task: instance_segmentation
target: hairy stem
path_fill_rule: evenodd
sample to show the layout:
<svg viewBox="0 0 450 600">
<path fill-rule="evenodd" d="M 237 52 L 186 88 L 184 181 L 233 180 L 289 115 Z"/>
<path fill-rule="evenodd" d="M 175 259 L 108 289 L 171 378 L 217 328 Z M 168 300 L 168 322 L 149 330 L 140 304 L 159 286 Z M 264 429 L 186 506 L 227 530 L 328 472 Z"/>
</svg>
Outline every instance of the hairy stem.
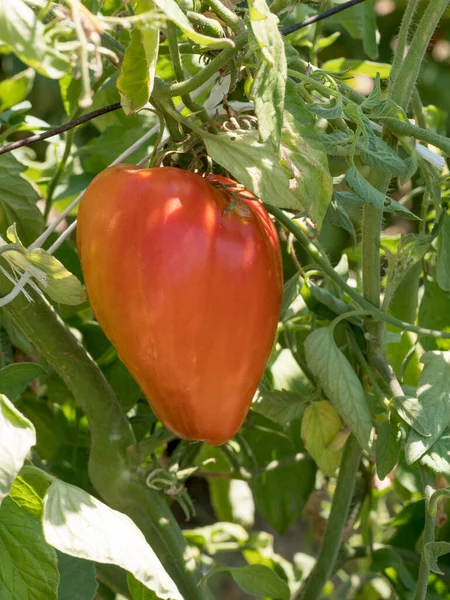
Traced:
<svg viewBox="0 0 450 600">
<path fill-rule="evenodd" d="M 247 33 L 242 33 L 236 38 L 234 47 L 226 48 L 206 66 L 200 71 L 189 79 L 182 82 L 173 84 L 169 89 L 170 96 L 182 96 L 191 93 L 209 80 L 212 77 L 232 58 L 244 47 L 247 42 Z"/>
<path fill-rule="evenodd" d="M 170 56 L 174 70 L 175 76 L 178 83 L 184 81 L 184 73 L 178 44 L 177 31 L 175 24 L 169 21 L 167 24 L 167 34 Z M 182 100 L 186 107 L 192 112 L 198 115 L 202 122 L 207 122 L 209 119 L 208 114 L 204 107 L 194 102 L 189 94 L 183 94 Z"/>
<path fill-rule="evenodd" d="M 414 600 L 425 600 L 427 595 L 428 579 L 430 572 L 425 556 L 424 548 L 426 544 L 434 541 L 436 519 L 436 515 L 435 511 L 430 511 L 430 500 L 434 492 L 434 481 L 432 473 L 424 467 L 419 467 L 421 477 L 424 491 L 426 509 L 425 516 L 425 526 L 423 535 L 422 550 L 419 570 L 419 574 L 416 586 Z"/>
<path fill-rule="evenodd" d="M 393 73 L 391 86 L 389 95 L 391 99 L 404 109 L 408 106 L 415 86 L 424 57 L 431 39 L 438 24 L 444 12 L 448 5 L 448 0 L 433 0 L 430 1 L 416 30 L 412 39 L 409 49 L 405 58 L 403 60 L 403 52 L 402 48 L 397 47 L 394 59 L 394 64 L 401 63 Z M 410 0 L 410 4 L 413 5 L 412 11 L 418 1 Z M 409 33 L 405 33 L 407 39 Z"/>
<path fill-rule="evenodd" d="M 333 571 L 341 545 L 342 534 L 344 529 L 352 498 L 357 474 L 362 454 L 360 446 L 352 434 L 347 441 L 342 456 L 336 490 L 333 497 L 330 515 L 328 521 L 327 527 L 316 564 L 301 589 L 298 597 L 302 600 L 316 600 L 321 597 L 322 591 Z"/>
<path fill-rule="evenodd" d="M 144 534 L 183 596 L 197 600 L 209 598 L 206 592 L 197 586 L 198 578 L 193 562 L 189 557 L 187 544 L 165 500 L 158 494 L 150 490 L 137 478 L 134 465 L 129 463 L 128 448 L 135 443 L 134 434 L 112 390 L 94 361 L 76 339 L 46 300 L 30 289 L 33 302 L 29 302 L 21 295 L 7 305 L 5 310 L 19 328 L 61 377 L 88 418 L 91 432 L 91 447 L 89 465 L 89 472 L 92 482 L 99 493 L 110 506 L 129 515 Z M 11 288 L 10 282 L 3 275 L 0 279 L 0 294 L 7 294 Z"/>
<path fill-rule="evenodd" d="M 271 205 L 263 203 L 268 212 L 275 216 L 294 236 L 304 249 L 319 266 L 330 279 L 362 308 L 373 316 L 371 318 L 389 323 L 403 330 L 410 331 L 422 335 L 427 335 L 433 337 L 450 339 L 450 332 L 445 332 L 427 329 L 406 322 L 391 316 L 383 312 L 344 281 L 334 269 L 329 260 L 314 244 L 292 220 L 280 209 Z M 368 321 L 370 323 L 370 317 Z"/>
<path fill-rule="evenodd" d="M 409 0 L 404 13 L 397 39 L 396 51 L 394 57 L 390 76 L 391 82 L 395 79 L 405 57 L 408 39 L 412 32 L 413 17 L 421 0 Z"/>
</svg>

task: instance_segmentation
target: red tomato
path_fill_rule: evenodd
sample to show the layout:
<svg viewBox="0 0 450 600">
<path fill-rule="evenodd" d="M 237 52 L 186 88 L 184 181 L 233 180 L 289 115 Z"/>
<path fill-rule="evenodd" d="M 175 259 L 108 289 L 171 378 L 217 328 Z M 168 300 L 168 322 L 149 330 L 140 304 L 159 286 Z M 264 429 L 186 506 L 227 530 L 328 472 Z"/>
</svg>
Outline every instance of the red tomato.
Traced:
<svg viewBox="0 0 450 600">
<path fill-rule="evenodd" d="M 236 433 L 245 418 L 270 354 L 276 331 L 282 295 L 281 253 L 275 228 L 262 204 L 243 188 L 238 191 L 245 196 L 233 208 L 232 200 L 222 186 L 236 183 L 215 175 L 206 179 L 196 174 L 175 168 L 142 169 L 128 165 L 119 165 L 105 170 L 94 179 L 84 194 L 80 204 L 77 243 L 89 299 L 96 318 L 123 361 L 142 389 L 156 415 L 168 429 L 181 438 L 205 441 L 215 446 L 224 443 Z"/>
</svg>

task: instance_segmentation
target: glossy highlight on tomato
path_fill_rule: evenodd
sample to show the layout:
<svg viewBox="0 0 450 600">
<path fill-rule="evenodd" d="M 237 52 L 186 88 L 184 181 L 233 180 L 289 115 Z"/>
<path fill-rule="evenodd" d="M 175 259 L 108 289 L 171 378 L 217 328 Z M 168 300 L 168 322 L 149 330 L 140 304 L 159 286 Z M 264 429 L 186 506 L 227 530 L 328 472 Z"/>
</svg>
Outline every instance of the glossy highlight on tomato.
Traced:
<svg viewBox="0 0 450 600">
<path fill-rule="evenodd" d="M 281 254 L 276 230 L 261 202 L 233 181 L 214 175 L 204 178 L 197 174 L 170 167 L 144 169 L 124 164 L 106 169 L 96 177 L 84 193 L 79 209 L 77 244 L 89 299 L 98 322 L 144 393 L 156 415 L 167 428 L 180 438 L 205 441 L 218 446 L 230 439 L 242 425 L 270 354 L 276 332 L 282 296 Z M 230 188 L 239 193 L 234 203 Z"/>
</svg>

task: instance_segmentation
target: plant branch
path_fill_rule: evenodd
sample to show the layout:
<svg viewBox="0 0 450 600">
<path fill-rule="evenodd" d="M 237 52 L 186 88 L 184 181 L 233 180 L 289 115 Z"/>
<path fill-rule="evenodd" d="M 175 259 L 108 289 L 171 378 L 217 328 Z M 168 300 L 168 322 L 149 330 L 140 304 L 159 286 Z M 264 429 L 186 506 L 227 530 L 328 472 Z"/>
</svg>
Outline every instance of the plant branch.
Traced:
<svg viewBox="0 0 450 600">
<path fill-rule="evenodd" d="M 333 15 L 357 5 L 365 1 L 366 0 L 349 0 L 349 1 L 334 7 L 323 12 L 308 18 L 297 24 L 288 27 L 282 30 L 282 35 L 287 35 L 298 30 L 310 25 L 316 23 L 329 17 Z"/>
<path fill-rule="evenodd" d="M 435 0 L 429 3 L 415 32 L 408 51 L 406 57 L 403 56 L 404 47 L 397 47 L 394 58 L 394 65 L 400 64 L 394 73 L 389 94 L 391 99 L 404 109 L 408 107 L 419 73 L 426 52 L 431 39 L 438 24 L 444 12 L 448 5 L 448 0 Z M 411 0 L 412 9 L 413 11 L 418 0 Z M 411 32 L 405 32 L 406 37 Z"/>
<path fill-rule="evenodd" d="M 392 66 L 390 76 L 391 82 L 395 79 L 405 57 L 408 39 L 411 34 L 412 24 L 414 15 L 421 0 L 411 0 L 407 1 L 399 32 Z"/>
<path fill-rule="evenodd" d="M 317 600 L 333 571 L 341 545 L 342 536 L 352 499 L 356 477 L 361 460 L 362 452 L 356 439 L 352 434 L 348 439 L 345 445 L 341 461 L 337 485 L 333 498 L 327 527 L 317 561 L 313 569 L 303 585 L 298 596 L 302 600 Z"/>
<path fill-rule="evenodd" d="M 85 413 L 89 421 L 91 434 L 91 446 L 89 464 L 89 475 L 97 491 L 110 506 L 129 515 L 144 534 L 165 568 L 176 584 L 183 597 L 198 600 L 210 599 L 208 592 L 197 586 L 198 576 L 189 558 L 187 544 L 166 502 L 160 495 L 149 490 L 136 474 L 136 465 L 130 463 L 127 449 L 135 443 L 134 434 L 112 390 L 95 362 L 67 328 L 55 311 L 41 295 L 30 290 L 33 301 L 29 302 L 21 295 L 7 305 L 4 309 L 13 321 L 64 381 L 77 403 Z M 13 285 L 4 277 L 0 277 L 0 294 L 7 294 Z"/>
<path fill-rule="evenodd" d="M 414 600 L 425 600 L 427 595 L 428 579 L 430 571 L 425 555 L 424 549 L 426 544 L 434 541 L 436 519 L 436 515 L 435 511 L 430 510 L 430 501 L 432 496 L 435 491 L 434 486 L 434 479 L 432 473 L 426 467 L 418 466 L 424 490 L 425 502 L 426 509 L 425 512 L 425 526 L 423 536 L 421 557 L 418 578 L 415 593 Z"/>
<path fill-rule="evenodd" d="M 236 33 L 242 25 L 242 21 L 233 11 L 228 8 L 219 0 L 209 0 L 208 4 L 212 10 L 232 31 Z"/>
<path fill-rule="evenodd" d="M 437 331 L 424 328 L 405 322 L 385 313 L 361 295 L 353 288 L 343 281 L 339 274 L 335 271 L 328 258 L 319 251 L 313 243 L 293 221 L 280 209 L 269 204 L 264 203 L 265 208 L 292 233 L 315 262 L 319 265 L 326 275 L 366 311 L 371 314 L 373 319 L 389 323 L 403 330 L 410 331 L 421 335 L 425 335 L 436 338 L 450 339 L 450 332 Z"/>
<path fill-rule="evenodd" d="M 2 147 L 0 147 L 0 155 L 24 146 L 27 146 L 32 144 L 49 138 L 74 128 L 84 123 L 103 115 L 121 108 L 121 104 L 119 102 L 97 109 L 86 114 L 65 124 L 50 130 L 13 142 Z"/>
<path fill-rule="evenodd" d="M 247 42 L 247 33 L 242 33 L 236 38 L 234 47 L 230 47 L 225 49 L 200 71 L 189 79 L 182 82 L 173 84 L 168 90 L 169 96 L 183 96 L 184 94 L 188 94 L 194 91 L 216 74 L 220 69 L 244 47 Z"/>
</svg>

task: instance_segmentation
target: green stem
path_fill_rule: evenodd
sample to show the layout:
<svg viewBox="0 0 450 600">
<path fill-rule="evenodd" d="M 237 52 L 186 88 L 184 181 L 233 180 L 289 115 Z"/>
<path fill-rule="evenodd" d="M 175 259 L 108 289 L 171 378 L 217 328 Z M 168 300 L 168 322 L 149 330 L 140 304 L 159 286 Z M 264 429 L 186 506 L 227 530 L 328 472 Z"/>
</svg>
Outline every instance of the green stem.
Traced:
<svg viewBox="0 0 450 600">
<path fill-rule="evenodd" d="M 421 0 L 408 0 L 402 20 L 397 40 L 397 44 L 390 75 L 391 82 L 395 79 L 404 59 L 409 38 L 412 32 L 411 27 L 414 15 Z"/>
<path fill-rule="evenodd" d="M 47 191 L 47 197 L 45 202 L 44 217 L 44 222 L 48 222 L 47 221 L 52 205 L 54 192 L 62 174 L 63 174 L 66 164 L 70 156 L 74 133 L 74 129 L 68 131 L 66 138 L 64 152 L 60 162 L 49 183 Z M 75 114 L 72 118 L 76 118 L 79 114 Z"/>
<path fill-rule="evenodd" d="M 181 82 L 184 81 L 184 73 L 178 45 L 177 30 L 175 24 L 169 21 L 167 24 L 167 35 L 171 60 L 174 68 L 174 71 L 177 82 Z M 204 107 L 194 102 L 189 94 L 183 94 L 182 100 L 186 107 L 192 112 L 198 115 L 198 116 L 205 124 L 209 119 L 208 113 Z"/>
<path fill-rule="evenodd" d="M 350 435 L 345 445 L 341 461 L 337 485 L 332 502 L 331 510 L 321 548 L 316 564 L 301 589 L 298 597 L 302 600 L 316 600 L 321 597 L 322 591 L 333 571 L 341 545 L 342 535 L 351 503 L 357 474 L 361 460 L 362 452 L 354 436 Z"/>
<path fill-rule="evenodd" d="M 375 319 L 389 323 L 401 329 L 423 335 L 438 338 L 450 339 L 450 332 L 437 331 L 424 328 L 405 322 L 383 312 L 344 281 L 334 269 L 327 257 L 321 253 L 313 243 L 293 221 L 280 209 L 274 206 L 264 203 L 264 205 L 268 212 L 275 216 L 294 236 L 300 243 L 304 249 L 321 268 L 328 277 L 335 283 L 351 298 L 356 302 Z"/>
<path fill-rule="evenodd" d="M 33 302 L 28 302 L 22 294 L 8 304 L 4 309 L 23 333 L 62 378 L 89 420 L 91 435 L 91 447 L 89 463 L 89 472 L 92 483 L 99 493 L 110 506 L 129 515 L 144 534 L 183 596 L 195 600 L 210 598 L 205 591 L 197 586 L 199 578 L 195 568 L 188 560 L 188 548 L 183 536 L 166 502 L 160 495 L 149 490 L 136 476 L 136 465 L 130 464 L 127 449 L 135 444 L 134 434 L 112 390 L 94 361 L 76 339 L 46 300 L 30 289 Z M 7 294 L 11 289 L 11 284 L 6 278 L 0 277 L 0 294 Z"/>
<path fill-rule="evenodd" d="M 191 23 L 197 32 L 213 37 L 218 38 L 225 37 L 225 35 L 222 27 L 218 21 L 205 16 L 205 15 L 191 11 L 187 11 L 186 15 Z"/>
<path fill-rule="evenodd" d="M 181 96 L 185 94 L 191 93 L 205 83 L 212 77 L 232 58 L 244 47 L 247 42 L 247 33 L 242 33 L 236 38 L 234 47 L 226 48 L 215 58 L 199 72 L 189 79 L 182 82 L 173 84 L 168 90 L 170 96 Z"/>
<path fill-rule="evenodd" d="M 213 12 L 235 33 L 239 31 L 243 24 L 241 20 L 233 11 L 229 9 L 219 0 L 209 0 L 208 3 Z"/>
<path fill-rule="evenodd" d="M 428 579 L 430 572 L 425 556 L 424 548 L 426 544 L 434 541 L 436 518 L 436 513 L 430 510 L 430 500 L 434 492 L 434 479 L 432 473 L 423 466 L 419 466 L 420 473 L 424 490 L 426 510 L 425 515 L 425 526 L 423 535 L 422 550 L 418 578 L 415 593 L 414 600 L 425 600 L 427 595 Z"/>
<path fill-rule="evenodd" d="M 88 108 L 92 103 L 89 67 L 88 45 L 77 3 L 72 0 L 67 0 L 71 9 L 73 22 L 78 39 L 80 43 L 80 67 L 81 73 L 82 93 L 79 99 L 78 103 L 81 108 Z"/>
<path fill-rule="evenodd" d="M 412 109 L 419 127 L 426 131 L 427 129 L 427 125 L 426 118 L 424 113 L 423 106 L 418 90 L 416 85 L 414 89 L 412 96 Z"/>
<path fill-rule="evenodd" d="M 426 143 L 432 144 L 440 149 L 449 156 L 450 154 L 450 138 L 437 134 L 431 130 L 416 126 L 409 122 L 404 122 L 396 119 L 388 118 L 383 120 L 383 121 L 394 134 L 401 136 L 412 136 Z"/>
<path fill-rule="evenodd" d="M 426 52 L 431 39 L 438 24 L 444 12 L 448 5 L 448 0 L 431 0 L 428 5 L 418 26 L 411 41 L 406 57 L 403 59 L 403 49 L 398 47 L 396 49 L 394 60 L 395 69 L 392 77 L 392 81 L 389 95 L 391 99 L 404 109 L 408 107 L 420 70 Z M 410 0 L 410 4 L 417 5 L 417 0 Z M 404 32 L 407 39 L 410 32 Z M 397 70 L 397 65 L 400 61 L 401 63 Z"/>
</svg>

